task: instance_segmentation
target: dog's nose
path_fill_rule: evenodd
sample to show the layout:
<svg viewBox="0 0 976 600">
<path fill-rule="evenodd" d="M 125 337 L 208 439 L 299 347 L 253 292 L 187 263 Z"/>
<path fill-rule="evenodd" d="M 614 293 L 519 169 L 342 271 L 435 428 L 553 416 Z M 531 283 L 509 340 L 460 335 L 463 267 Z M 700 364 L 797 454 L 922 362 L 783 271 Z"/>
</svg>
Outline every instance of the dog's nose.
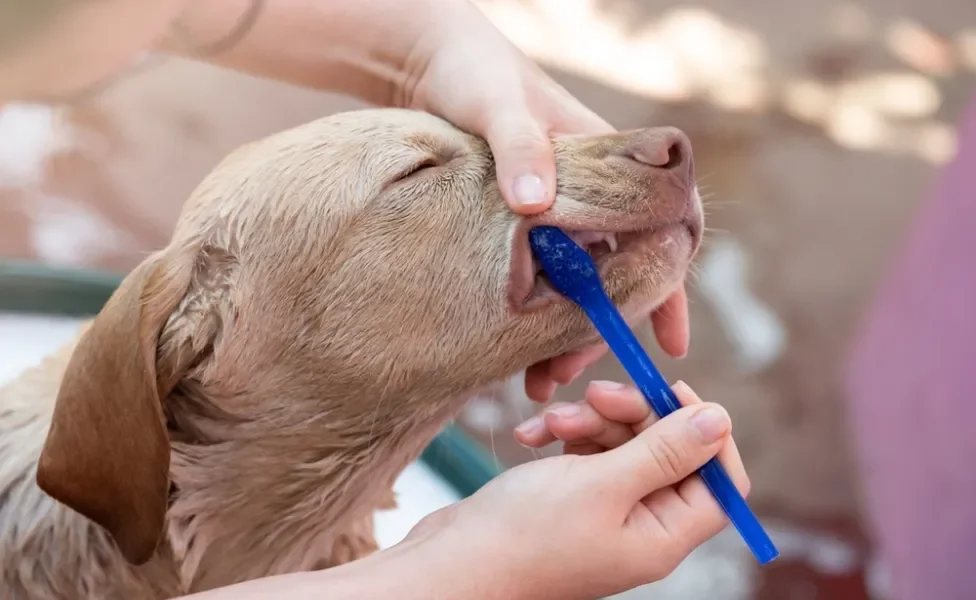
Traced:
<svg viewBox="0 0 976 600">
<path fill-rule="evenodd" d="M 659 127 L 636 132 L 634 137 L 625 150 L 626 156 L 638 163 L 651 167 L 668 171 L 678 178 L 687 188 L 694 184 L 693 158 L 691 143 L 686 134 L 679 129 L 672 127 Z"/>
</svg>

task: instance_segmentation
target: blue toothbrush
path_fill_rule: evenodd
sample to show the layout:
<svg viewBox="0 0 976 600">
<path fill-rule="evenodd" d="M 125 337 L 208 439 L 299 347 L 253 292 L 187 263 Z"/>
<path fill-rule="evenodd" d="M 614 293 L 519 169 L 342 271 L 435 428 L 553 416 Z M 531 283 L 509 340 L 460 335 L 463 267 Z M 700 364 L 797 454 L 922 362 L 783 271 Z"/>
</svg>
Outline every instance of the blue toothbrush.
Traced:
<svg viewBox="0 0 976 600">
<path fill-rule="evenodd" d="M 605 292 L 597 270 L 589 254 L 560 229 L 550 226 L 538 226 L 529 231 L 529 239 L 533 252 L 555 289 L 578 305 L 587 315 L 633 380 L 657 415 L 662 418 L 679 409 L 681 404 Z M 766 532 L 717 459 L 713 458 L 698 470 L 699 474 L 759 562 L 766 565 L 780 554 Z"/>
</svg>

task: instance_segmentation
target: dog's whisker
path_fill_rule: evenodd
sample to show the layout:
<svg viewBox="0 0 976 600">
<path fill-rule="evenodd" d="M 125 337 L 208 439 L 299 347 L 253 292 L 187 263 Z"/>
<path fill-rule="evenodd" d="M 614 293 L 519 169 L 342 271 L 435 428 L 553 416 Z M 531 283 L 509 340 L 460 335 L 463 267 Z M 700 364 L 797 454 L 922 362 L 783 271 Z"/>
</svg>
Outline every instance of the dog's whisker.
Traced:
<svg viewBox="0 0 976 600">
<path fill-rule="evenodd" d="M 709 194 L 709 195 L 701 197 L 702 206 L 704 210 L 709 211 L 716 210 L 725 210 L 731 207 L 737 207 L 743 204 L 742 200 L 730 199 L 726 197 L 721 197 L 716 194 L 715 195 Z"/>
<path fill-rule="evenodd" d="M 712 178 L 716 176 L 717 171 L 711 171 L 701 175 L 696 175 L 696 181 L 697 185 L 701 186 L 703 182 L 705 182 Z"/>
<path fill-rule="evenodd" d="M 495 465 L 496 469 L 501 469 L 501 464 L 498 458 L 497 451 L 496 451 L 494 434 L 495 432 L 495 424 L 493 422 L 490 424 L 489 431 L 490 449 Z"/>
<path fill-rule="evenodd" d="M 506 402 L 505 405 L 509 406 L 516 414 L 519 423 L 525 422 L 526 418 L 519 406 L 514 402 Z M 543 453 L 538 449 L 525 447 L 529 451 L 533 459 L 539 459 L 544 457 Z"/>
</svg>

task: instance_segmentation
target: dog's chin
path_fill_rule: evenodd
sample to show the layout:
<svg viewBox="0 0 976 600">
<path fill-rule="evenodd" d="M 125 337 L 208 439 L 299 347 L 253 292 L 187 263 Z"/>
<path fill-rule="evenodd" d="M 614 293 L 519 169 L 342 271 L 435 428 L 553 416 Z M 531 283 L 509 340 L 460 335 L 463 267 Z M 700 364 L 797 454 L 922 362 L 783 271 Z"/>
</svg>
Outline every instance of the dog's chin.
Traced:
<svg viewBox="0 0 976 600">
<path fill-rule="evenodd" d="M 651 315 L 664 304 L 671 294 L 681 285 L 683 278 L 675 275 L 674 282 L 664 286 L 649 286 L 644 282 L 631 279 L 620 280 L 617 287 L 621 292 L 610 294 L 622 317 L 632 328 L 641 326 L 647 323 Z M 602 338 L 580 310 L 579 319 L 582 324 L 580 328 L 582 332 L 576 339 L 570 342 L 569 346 L 550 358 L 554 358 L 563 354 L 587 351 L 589 348 L 603 344 Z"/>
<path fill-rule="evenodd" d="M 662 308 L 666 309 L 665 304 L 684 282 L 688 267 L 688 261 L 679 259 L 671 262 L 665 261 L 662 268 L 662 256 L 656 253 L 642 261 L 639 256 L 622 258 L 618 264 L 608 266 L 608 276 L 605 283 L 612 299 L 626 322 L 632 327 L 640 327 L 649 323 L 652 314 Z M 553 344 L 543 359 L 533 364 L 529 369 L 536 369 L 540 366 L 570 355 L 594 357 L 579 364 L 583 367 L 593 364 L 606 348 L 601 337 L 585 315 L 569 301 L 560 297 L 552 300 L 551 315 L 557 318 L 558 327 L 549 332 L 553 338 Z M 676 258 L 681 256 L 682 243 L 673 241 L 664 244 L 673 244 Z M 647 273 L 653 269 L 654 277 L 642 277 L 641 273 Z M 667 352 L 668 345 L 662 340 L 657 341 Z M 552 320 L 546 319 L 551 326 Z"/>
</svg>

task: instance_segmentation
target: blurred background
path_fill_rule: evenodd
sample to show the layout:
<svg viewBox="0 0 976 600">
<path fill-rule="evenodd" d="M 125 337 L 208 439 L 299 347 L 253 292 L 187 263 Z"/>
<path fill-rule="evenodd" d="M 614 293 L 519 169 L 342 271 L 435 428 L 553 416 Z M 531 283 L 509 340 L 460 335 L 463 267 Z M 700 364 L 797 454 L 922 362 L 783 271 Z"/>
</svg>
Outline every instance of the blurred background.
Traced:
<svg viewBox="0 0 976 600">
<path fill-rule="evenodd" d="M 693 141 L 700 187 L 707 198 L 708 233 L 692 288 L 692 350 L 687 360 L 673 361 L 653 352 L 668 378 L 687 380 L 704 398 L 726 404 L 734 419 L 737 441 L 755 486 L 750 500 L 773 532 L 784 556 L 768 568 L 758 569 L 734 532 L 727 532 L 697 552 L 671 578 L 625 598 L 794 599 L 887 600 L 892 572 L 877 550 L 855 453 L 844 381 L 850 349 L 891 264 L 942 168 L 957 155 L 960 120 L 976 84 L 976 4 L 971 0 L 861 0 L 853 2 L 782 0 L 479 0 L 483 10 L 509 36 L 579 98 L 620 129 L 669 124 L 683 128 Z M 130 270 L 148 251 L 165 245 L 185 197 L 222 156 L 241 143 L 337 111 L 359 108 L 356 102 L 179 60 L 155 60 L 83 105 L 60 110 L 24 105 L 0 106 L 0 258 L 27 258 L 58 265 Z M 513 465 L 534 457 L 512 441 L 511 428 L 535 410 L 514 381 L 507 399 L 474 399 L 457 423 L 484 442 L 502 464 Z M 617 363 L 609 357 L 582 377 L 626 380 Z M 560 399 L 580 399 L 583 383 L 560 391 Z"/>
</svg>

